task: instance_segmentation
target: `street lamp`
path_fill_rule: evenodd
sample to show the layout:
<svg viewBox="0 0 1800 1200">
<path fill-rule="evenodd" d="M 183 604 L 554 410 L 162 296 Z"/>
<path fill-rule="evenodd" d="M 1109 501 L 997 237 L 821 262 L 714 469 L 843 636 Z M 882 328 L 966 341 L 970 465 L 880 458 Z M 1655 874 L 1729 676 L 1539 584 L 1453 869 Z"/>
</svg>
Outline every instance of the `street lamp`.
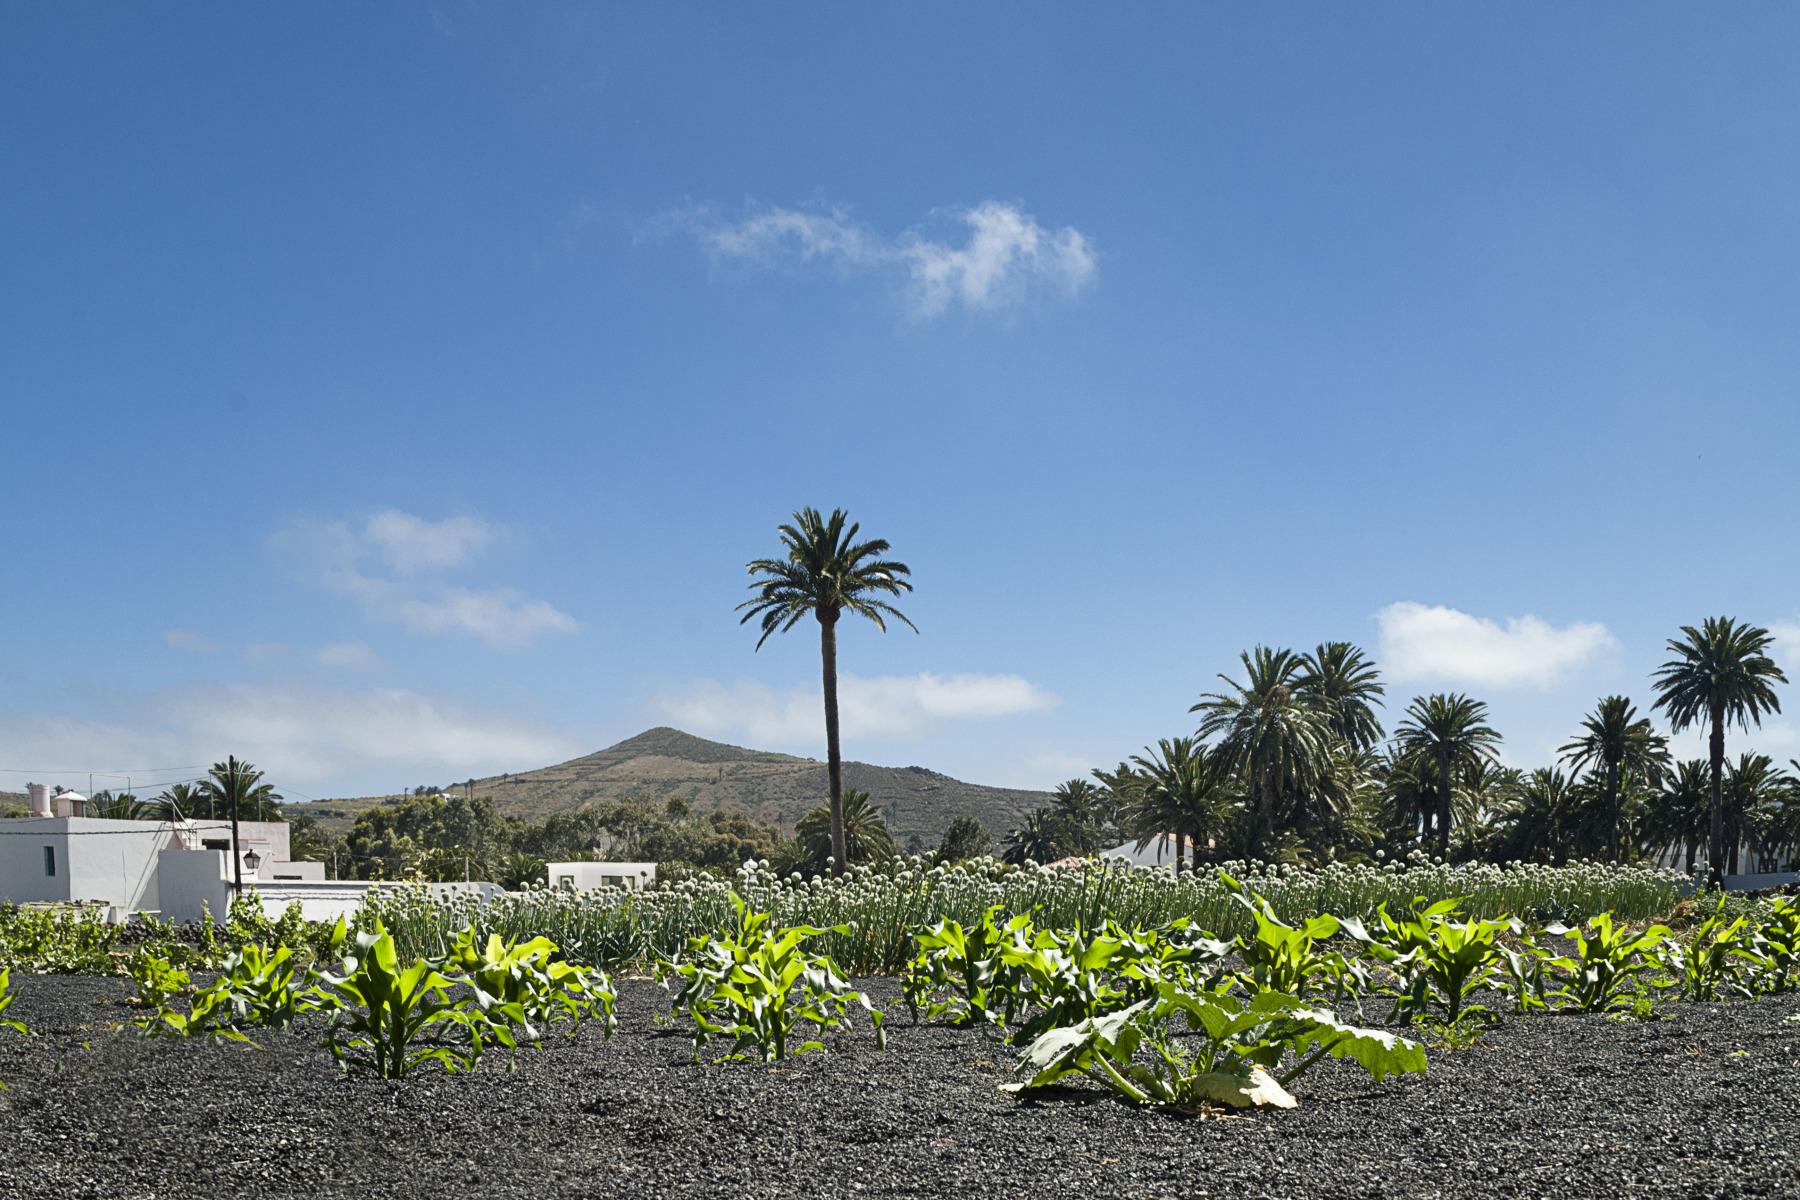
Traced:
<svg viewBox="0 0 1800 1200">
<path fill-rule="evenodd" d="M 252 848 L 243 855 L 244 864 L 254 876 L 257 872 L 264 859 Z M 241 880 L 238 886 L 241 892 Z"/>
</svg>

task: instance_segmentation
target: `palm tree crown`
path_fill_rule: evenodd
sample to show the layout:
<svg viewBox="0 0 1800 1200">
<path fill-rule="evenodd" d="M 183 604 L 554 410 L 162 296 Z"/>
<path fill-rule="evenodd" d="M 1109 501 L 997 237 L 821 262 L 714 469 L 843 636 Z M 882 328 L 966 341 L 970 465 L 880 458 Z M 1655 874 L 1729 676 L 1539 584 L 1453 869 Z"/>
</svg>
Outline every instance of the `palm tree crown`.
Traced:
<svg viewBox="0 0 1800 1200">
<path fill-rule="evenodd" d="M 1385 692 L 1377 669 L 1360 648 L 1348 642 L 1325 642 L 1301 659 L 1302 671 L 1296 685 L 1317 697 L 1325 708 L 1333 732 L 1358 752 L 1372 749 L 1381 739 L 1384 730 L 1374 711 Z"/>
<path fill-rule="evenodd" d="M 1228 760 L 1190 738 L 1161 739 L 1157 747 L 1131 759 L 1137 769 L 1137 782 L 1128 819 L 1140 850 L 1165 833 L 1175 836 L 1175 861 L 1178 872 L 1184 857 L 1184 843 L 1193 845 L 1196 861 L 1208 841 L 1216 841 L 1224 832 L 1238 802 L 1237 776 Z"/>
<path fill-rule="evenodd" d="M 912 590 L 908 565 L 882 558 L 891 549 L 887 541 L 878 539 L 856 542 L 861 526 L 849 522 L 846 512 L 838 508 L 826 519 L 814 508 L 805 508 L 777 530 L 787 552 L 785 558 L 755 560 L 746 565 L 750 574 L 758 577 L 749 586 L 757 594 L 737 607 L 744 612 L 740 624 L 759 618 L 762 631 L 758 648 L 774 633 L 789 631 L 809 613 L 822 622 L 835 621 L 844 610 L 866 617 L 885 632 L 885 617 L 893 617 L 918 632 L 915 625 L 893 605 L 879 598 L 882 594 L 896 596 Z"/>
</svg>

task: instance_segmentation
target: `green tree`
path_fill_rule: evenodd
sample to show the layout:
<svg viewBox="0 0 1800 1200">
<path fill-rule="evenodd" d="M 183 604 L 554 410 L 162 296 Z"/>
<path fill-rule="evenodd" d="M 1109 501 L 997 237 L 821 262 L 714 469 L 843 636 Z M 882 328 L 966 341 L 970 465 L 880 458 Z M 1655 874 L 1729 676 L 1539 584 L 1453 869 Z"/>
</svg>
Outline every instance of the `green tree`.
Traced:
<svg viewBox="0 0 1800 1200">
<path fill-rule="evenodd" d="M 1026 815 L 1020 825 L 1009 832 L 1003 860 L 1019 866 L 1027 862 L 1050 863 L 1066 856 L 1062 838 L 1066 836 L 1066 831 L 1048 807 L 1033 810 Z"/>
<path fill-rule="evenodd" d="M 1227 757 L 1190 738 L 1161 739 L 1156 747 L 1132 759 L 1140 780 L 1129 822 L 1138 838 L 1136 847 L 1141 850 L 1164 833 L 1174 835 L 1176 872 L 1182 869 L 1185 843 L 1193 846 L 1196 862 L 1207 842 L 1221 840 L 1238 807 L 1240 794 L 1238 777 Z"/>
<path fill-rule="evenodd" d="M 857 540 L 860 528 L 840 508 L 825 519 L 816 509 L 806 507 L 778 529 L 785 549 L 784 558 L 755 560 L 747 565 L 755 595 L 737 607 L 745 613 L 740 623 L 759 620 L 761 629 L 757 649 L 775 632 L 787 632 L 810 613 L 820 627 L 823 690 L 827 744 L 831 843 L 838 870 L 843 870 L 847 857 L 837 685 L 837 625 L 844 612 L 864 616 L 885 632 L 887 617 L 892 617 L 918 632 L 909 619 L 884 598 L 912 591 L 909 566 L 883 558 L 891 549 L 884 539 Z"/>
<path fill-rule="evenodd" d="M 1644 833 L 1645 846 L 1653 850 L 1672 849 L 1685 850 L 1685 869 L 1691 875 L 1695 868 L 1698 847 L 1707 840 L 1710 821 L 1711 793 L 1709 767 L 1703 760 L 1693 759 L 1678 763 L 1648 804 Z"/>
<path fill-rule="evenodd" d="M 1243 775 L 1253 802 L 1248 847 L 1251 856 L 1260 856 L 1286 805 L 1306 802 L 1320 790 L 1332 768 L 1331 759 L 1335 739 L 1330 714 L 1320 696 L 1299 686 L 1305 672 L 1305 661 L 1290 650 L 1259 647 L 1240 656 L 1247 677 L 1242 685 L 1221 673 L 1227 691 L 1204 695 L 1189 711 L 1203 713 L 1197 735 L 1202 739 L 1216 738 L 1216 749 L 1226 763 Z"/>
<path fill-rule="evenodd" d="M 1561 769 L 1538 768 L 1517 782 L 1500 817 L 1500 839 L 1495 849 L 1495 857 L 1502 861 L 1533 861 L 1562 866 L 1567 860 L 1575 803 L 1569 778 Z"/>
<path fill-rule="evenodd" d="M 935 855 L 939 861 L 955 864 L 987 854 L 991 845 L 989 833 L 979 818 L 971 815 L 962 815 L 953 819 L 936 849 Z"/>
<path fill-rule="evenodd" d="M 868 793 L 853 788 L 845 790 L 837 809 L 821 806 L 810 811 L 797 822 L 794 841 L 804 864 L 816 871 L 824 871 L 828 856 L 837 860 L 831 865 L 838 873 L 850 865 L 882 860 L 895 855 L 895 844 L 879 810 L 872 804 Z M 835 857 L 840 844 L 849 861 Z"/>
<path fill-rule="evenodd" d="M 1072 852 L 1090 856 L 1101 850 L 1109 822 L 1104 791 L 1089 780 L 1076 778 L 1060 783 L 1052 793 L 1051 812 L 1063 828 L 1067 845 Z"/>
<path fill-rule="evenodd" d="M 1747 734 L 1752 724 L 1760 726 L 1763 715 L 1781 711 L 1773 686 L 1787 679 L 1767 652 L 1774 639 L 1766 629 L 1739 623 L 1732 617 L 1707 618 L 1701 627 L 1682 626 L 1682 637 L 1666 643 L 1674 657 L 1660 667 L 1653 678 L 1658 695 L 1653 707 L 1665 710 L 1674 733 L 1703 722 L 1709 727 L 1709 756 L 1711 792 L 1708 859 L 1714 887 L 1722 885 L 1726 862 L 1723 793 L 1725 726 L 1732 722 Z"/>
<path fill-rule="evenodd" d="M 1297 687 L 1315 697 L 1325 710 L 1333 734 L 1359 752 L 1370 750 L 1381 741 L 1383 729 L 1375 710 L 1385 692 L 1378 670 L 1361 649 L 1351 643 L 1339 641 L 1323 643 L 1301 659 L 1301 673 L 1296 681 Z"/>
<path fill-rule="evenodd" d="M 1487 724 L 1487 706 L 1463 694 L 1437 694 L 1415 699 L 1406 710 L 1405 717 L 1394 733 L 1401 752 L 1430 762 L 1437 786 L 1437 802 L 1434 813 L 1439 857 L 1448 856 L 1455 787 L 1492 762 L 1501 735 Z"/>
<path fill-rule="evenodd" d="M 1666 738 L 1654 730 L 1648 719 L 1639 717 L 1632 702 L 1622 694 L 1602 697 L 1594 711 L 1584 719 L 1580 735 L 1559 749 L 1559 757 L 1577 773 L 1597 766 L 1603 773 L 1603 790 L 1607 853 L 1616 861 L 1623 861 L 1626 849 L 1621 811 L 1621 780 L 1624 772 L 1632 772 L 1643 784 L 1658 785 L 1670 762 Z"/>
</svg>

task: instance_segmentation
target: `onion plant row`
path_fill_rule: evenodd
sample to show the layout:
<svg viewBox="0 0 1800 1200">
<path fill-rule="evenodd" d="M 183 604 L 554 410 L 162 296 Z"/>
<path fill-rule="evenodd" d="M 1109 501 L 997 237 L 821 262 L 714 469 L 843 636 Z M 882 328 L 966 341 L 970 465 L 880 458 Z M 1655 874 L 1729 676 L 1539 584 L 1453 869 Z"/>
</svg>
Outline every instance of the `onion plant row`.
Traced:
<svg viewBox="0 0 1800 1200">
<path fill-rule="evenodd" d="M 781 924 L 824 929 L 814 948 L 854 974 L 896 973 L 913 957 L 913 933 L 946 918 L 968 926 L 997 904 L 1004 915 L 1031 914 L 1039 926 L 1096 926 L 1108 918 L 1127 926 L 1153 928 L 1183 919 L 1227 938 L 1254 930 L 1254 922 L 1217 872 L 1170 872 L 1097 861 L 1070 867 L 1009 866 L 988 858 L 948 867 L 912 858 L 899 858 L 830 878 L 775 875 L 765 863 L 747 862 L 733 880 L 704 878 L 664 884 L 640 892 L 612 889 L 576 892 L 538 889 L 484 902 L 471 898 L 433 898 L 422 890 L 384 893 L 370 904 L 406 955 L 441 955 L 466 925 L 511 938 L 550 937 L 573 959 L 599 966 L 651 963 L 675 956 L 695 937 L 730 924 L 734 893 Z M 1308 868 L 1270 864 L 1227 864 L 1224 872 L 1267 900 L 1273 914 L 1291 922 L 1326 913 L 1371 922 L 1380 910 L 1454 897 L 1472 917 L 1576 921 L 1605 911 L 1626 922 L 1667 915 L 1691 885 L 1687 877 L 1670 870 L 1599 865 L 1442 865 L 1416 858 L 1404 863 Z"/>
</svg>

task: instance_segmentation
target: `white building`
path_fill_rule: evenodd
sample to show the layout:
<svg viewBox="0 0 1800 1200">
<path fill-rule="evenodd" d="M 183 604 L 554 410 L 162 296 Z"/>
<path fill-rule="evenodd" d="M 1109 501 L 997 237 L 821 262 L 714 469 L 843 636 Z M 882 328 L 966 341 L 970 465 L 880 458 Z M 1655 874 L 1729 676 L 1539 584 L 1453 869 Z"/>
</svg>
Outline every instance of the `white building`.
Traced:
<svg viewBox="0 0 1800 1200">
<path fill-rule="evenodd" d="M 610 886 L 635 891 L 644 890 L 654 883 L 656 878 L 656 864 L 643 862 L 563 862 L 545 864 L 549 887 L 568 890 L 589 890 Z"/>
<path fill-rule="evenodd" d="M 115 919 L 140 910 L 178 921 L 197 920 L 205 908 L 221 917 L 227 912 L 235 881 L 232 856 L 240 858 L 244 887 L 264 889 L 266 906 L 285 906 L 276 893 L 309 892 L 319 888 L 353 888 L 359 901 L 364 885 L 327 885 L 321 862 L 290 862 L 289 828 L 285 822 L 239 822 L 238 846 L 233 847 L 229 820 L 113 820 L 85 816 L 86 799 L 71 792 L 52 797 L 40 784 L 30 787 L 32 816 L 0 820 L 0 902 L 96 903 L 110 909 Z"/>
</svg>

